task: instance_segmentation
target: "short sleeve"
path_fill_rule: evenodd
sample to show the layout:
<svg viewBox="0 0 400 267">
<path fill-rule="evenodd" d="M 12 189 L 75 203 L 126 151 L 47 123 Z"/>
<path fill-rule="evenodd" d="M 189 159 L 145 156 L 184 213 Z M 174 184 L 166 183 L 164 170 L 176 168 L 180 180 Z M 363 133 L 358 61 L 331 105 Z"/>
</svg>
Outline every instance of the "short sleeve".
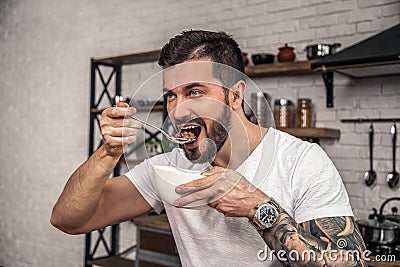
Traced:
<svg viewBox="0 0 400 267">
<path fill-rule="evenodd" d="M 303 152 L 294 171 L 292 183 L 294 204 L 294 218 L 299 223 L 318 218 L 342 216 L 353 216 L 347 193 L 339 173 L 333 163 L 322 149 L 318 145 L 313 144 Z"/>
<path fill-rule="evenodd" d="M 162 202 L 161 202 L 154 184 L 154 178 L 151 160 L 147 159 L 141 163 L 137 165 L 124 175 L 128 177 L 128 178 L 135 186 L 144 198 L 154 210 L 156 213 L 160 214 L 164 207 Z M 152 160 L 158 160 L 153 158 Z"/>
</svg>

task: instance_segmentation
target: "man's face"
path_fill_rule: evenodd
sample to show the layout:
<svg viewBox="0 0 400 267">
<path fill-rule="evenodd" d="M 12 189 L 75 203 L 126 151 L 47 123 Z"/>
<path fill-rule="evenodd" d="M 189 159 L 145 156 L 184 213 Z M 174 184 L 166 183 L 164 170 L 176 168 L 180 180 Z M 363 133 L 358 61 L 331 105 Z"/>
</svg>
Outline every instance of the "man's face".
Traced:
<svg viewBox="0 0 400 267">
<path fill-rule="evenodd" d="M 227 140 L 231 125 L 231 110 L 225 89 L 212 78 L 211 71 L 205 68 L 201 70 L 209 73 L 210 77 L 205 73 L 201 74 L 203 81 L 196 82 L 199 80 L 198 76 L 189 81 L 194 70 L 190 70 L 184 69 L 182 73 L 187 80 L 182 80 L 176 71 L 164 73 L 164 93 L 166 97 L 167 104 L 167 108 L 171 121 L 178 131 L 183 132 L 190 132 L 196 136 L 196 141 L 183 145 L 183 149 L 188 159 L 194 162 L 199 163 L 212 162 L 216 154 Z M 196 71 L 198 74 L 198 67 Z"/>
</svg>

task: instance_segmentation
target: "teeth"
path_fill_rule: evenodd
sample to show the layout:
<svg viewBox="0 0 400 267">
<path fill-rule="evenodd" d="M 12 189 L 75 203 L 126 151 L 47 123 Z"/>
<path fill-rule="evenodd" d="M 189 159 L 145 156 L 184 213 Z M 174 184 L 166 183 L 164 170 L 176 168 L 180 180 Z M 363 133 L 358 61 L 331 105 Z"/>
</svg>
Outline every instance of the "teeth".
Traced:
<svg viewBox="0 0 400 267">
<path fill-rule="evenodd" d="M 200 126 L 196 126 L 191 125 L 187 126 L 183 126 L 181 129 L 181 131 L 184 130 L 188 130 L 193 129 L 198 127 Z"/>
</svg>

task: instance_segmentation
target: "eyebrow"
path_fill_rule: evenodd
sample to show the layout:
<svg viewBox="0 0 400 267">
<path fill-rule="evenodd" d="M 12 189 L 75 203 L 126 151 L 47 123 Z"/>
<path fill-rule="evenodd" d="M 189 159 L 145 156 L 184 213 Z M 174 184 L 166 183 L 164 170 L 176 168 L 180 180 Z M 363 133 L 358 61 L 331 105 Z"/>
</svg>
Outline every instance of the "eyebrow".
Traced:
<svg viewBox="0 0 400 267">
<path fill-rule="evenodd" d="M 194 83 L 191 83 L 185 86 L 185 87 L 182 89 L 186 91 L 191 89 L 195 87 L 207 88 L 206 87 L 206 86 L 202 84 L 197 82 L 192 82 Z M 173 89 L 171 89 L 164 87 L 163 89 L 163 93 L 166 93 L 171 91 Z"/>
</svg>

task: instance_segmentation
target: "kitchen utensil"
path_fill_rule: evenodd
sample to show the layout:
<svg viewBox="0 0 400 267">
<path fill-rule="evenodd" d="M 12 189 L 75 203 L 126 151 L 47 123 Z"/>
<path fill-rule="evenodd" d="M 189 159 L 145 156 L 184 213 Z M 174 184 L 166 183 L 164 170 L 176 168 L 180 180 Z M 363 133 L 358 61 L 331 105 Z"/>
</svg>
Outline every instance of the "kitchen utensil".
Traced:
<svg viewBox="0 0 400 267">
<path fill-rule="evenodd" d="M 398 208 L 396 207 L 394 207 L 391 209 L 392 213 L 391 215 L 385 215 L 384 218 L 395 222 L 398 223 L 400 223 L 400 215 L 398 213 Z"/>
<path fill-rule="evenodd" d="M 397 172 L 395 167 L 396 163 L 396 144 L 397 132 L 397 128 L 395 124 L 391 126 L 392 141 L 393 151 L 392 149 L 393 157 L 393 170 L 387 176 L 387 184 L 388 184 L 390 188 L 395 188 L 397 185 L 399 181 L 399 173 Z"/>
<path fill-rule="evenodd" d="M 383 212 L 385 207 L 389 202 L 396 201 L 400 201 L 400 197 L 393 197 L 386 200 L 382 203 L 379 211 L 379 215 L 375 217 L 378 217 L 394 221 L 398 223 L 400 223 L 400 217 L 397 213 L 398 211 L 397 207 L 392 207 L 392 215 L 383 215 Z M 375 210 L 374 213 L 376 214 Z"/>
<path fill-rule="evenodd" d="M 316 44 L 310 45 L 305 48 L 305 51 L 307 55 L 307 59 L 313 59 L 321 57 L 335 53 L 336 49 L 342 45 L 339 43 L 335 43 L 333 44 Z"/>
<path fill-rule="evenodd" d="M 251 105 L 252 111 L 256 119 L 258 124 L 263 127 L 270 127 L 272 124 L 272 115 L 270 107 L 271 105 L 271 96 L 267 94 L 269 93 L 259 91 L 251 94 Z"/>
<path fill-rule="evenodd" d="M 374 131 L 373 124 L 371 124 L 369 128 L 369 143 L 370 161 L 370 168 L 364 175 L 364 181 L 367 186 L 369 186 L 373 185 L 376 180 L 377 175 L 375 171 L 373 169 L 373 154 L 374 136 Z"/>
<path fill-rule="evenodd" d="M 356 220 L 359 227 L 360 232 L 365 242 L 370 244 L 389 245 L 398 244 L 400 241 L 400 224 L 396 223 L 396 222 L 384 219 L 378 220 L 371 219 L 367 220 Z"/>
<path fill-rule="evenodd" d="M 154 172 L 155 182 L 156 187 L 160 196 L 163 201 L 173 206 L 173 201 L 182 196 L 175 192 L 175 188 L 179 185 L 192 181 L 197 179 L 205 177 L 201 175 L 201 171 L 185 170 L 181 170 L 172 166 L 168 166 L 154 165 L 152 167 Z M 183 207 L 188 208 L 199 208 L 206 207 L 207 203 L 207 199 L 202 199 Z"/>
<path fill-rule="evenodd" d="M 263 53 L 260 53 L 256 54 L 252 54 L 251 58 L 254 65 L 263 64 L 273 63 L 275 58 L 275 55 L 273 54 Z"/>
<path fill-rule="evenodd" d="M 184 144 L 189 143 L 195 141 L 195 139 L 189 139 L 185 138 L 177 137 L 170 136 L 170 135 L 160 128 L 149 123 L 139 119 L 133 116 L 130 116 L 131 118 L 136 120 L 144 124 L 157 130 L 163 134 L 166 138 L 172 142 L 180 144 Z"/>
<path fill-rule="evenodd" d="M 296 55 L 294 52 L 294 47 L 291 47 L 287 45 L 289 44 L 285 44 L 285 46 L 279 48 L 278 59 L 279 62 L 291 62 L 295 60 Z"/>
<path fill-rule="evenodd" d="M 394 197 L 386 200 L 382 203 L 379 209 L 379 214 L 376 208 L 373 208 L 373 213 L 369 215 L 369 220 L 356 220 L 364 240 L 367 244 L 380 245 L 397 245 L 400 241 L 400 225 L 398 222 L 388 219 L 389 216 L 383 215 L 384 207 L 390 202 L 395 200 L 399 201 L 400 199 L 399 197 Z"/>
</svg>

